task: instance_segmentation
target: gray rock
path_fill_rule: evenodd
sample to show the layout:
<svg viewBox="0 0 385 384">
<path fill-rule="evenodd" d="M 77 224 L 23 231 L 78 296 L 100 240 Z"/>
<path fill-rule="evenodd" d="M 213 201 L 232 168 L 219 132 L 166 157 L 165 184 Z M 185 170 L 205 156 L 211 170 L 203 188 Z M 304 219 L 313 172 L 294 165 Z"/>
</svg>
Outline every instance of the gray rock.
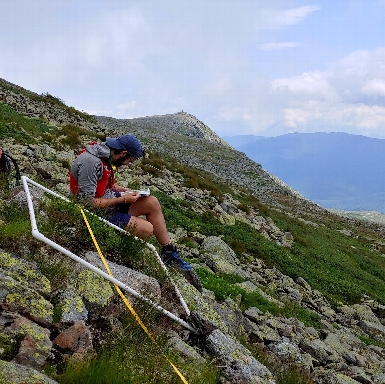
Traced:
<svg viewBox="0 0 385 384">
<path fill-rule="evenodd" d="M 29 367 L 12 362 L 8 362 L 0 360 L 0 383 L 13 384 L 59 384 L 54 380 L 38 371 Z"/>
<path fill-rule="evenodd" d="M 225 376 L 235 384 L 271 384 L 275 383 L 273 376 L 267 368 L 253 357 L 249 351 L 242 345 L 229 336 L 224 334 L 219 330 L 215 330 L 207 339 L 207 347 L 215 358 L 216 357 L 220 362 Z"/>
<path fill-rule="evenodd" d="M 65 323 L 74 323 L 77 321 L 82 320 L 86 321 L 88 318 L 88 312 L 83 302 L 81 297 L 73 286 L 67 286 L 65 289 L 57 293 L 56 296 L 58 302 L 57 306 L 61 313 L 60 322 Z"/>
<path fill-rule="evenodd" d="M 300 349 L 299 348 L 296 344 L 290 342 L 290 340 L 286 338 L 282 338 L 282 341 L 275 343 L 269 345 L 269 350 L 271 351 L 280 358 L 285 359 L 283 360 L 291 361 L 299 363 L 303 362 L 303 360 Z"/>
<path fill-rule="evenodd" d="M 303 296 L 298 289 L 293 288 L 288 286 L 283 289 L 278 289 L 277 292 L 278 296 L 279 296 L 285 300 L 293 302 L 301 303 Z"/>
<path fill-rule="evenodd" d="M 255 307 L 251 307 L 247 309 L 246 309 L 244 313 L 245 316 L 249 319 L 255 322 L 258 322 L 259 319 L 263 314 L 264 313 L 257 308 Z"/>
<path fill-rule="evenodd" d="M 381 384 L 385 383 L 385 373 L 376 373 L 375 375 L 374 373 L 372 380 L 373 378 L 373 383 L 376 384 Z"/>
<path fill-rule="evenodd" d="M 331 375 L 328 379 L 329 381 L 324 383 L 337 384 L 359 384 L 360 382 L 348 376 L 341 373 Z"/>
<path fill-rule="evenodd" d="M 353 304 L 352 308 L 354 312 L 354 318 L 360 321 L 365 321 L 373 323 L 380 323 L 379 319 L 376 316 L 368 305 L 362 304 Z"/>
<path fill-rule="evenodd" d="M 115 278 L 133 289 L 144 296 L 151 298 L 155 301 L 159 300 L 161 296 L 159 283 L 153 278 L 123 266 L 117 264 L 107 260 L 108 265 L 114 278 Z M 84 256 L 84 260 L 85 260 L 107 273 L 98 253 L 96 252 L 87 252 Z M 108 297 L 110 297 L 110 293 L 106 291 Z M 132 295 L 126 294 L 133 299 Z M 106 304 L 108 301 L 107 296 L 106 298 Z M 84 267 L 80 268 L 84 270 Z"/>
<path fill-rule="evenodd" d="M 223 240 L 218 237 L 213 236 L 209 236 L 203 240 L 201 247 L 205 254 L 205 262 L 213 271 L 217 273 L 230 274 L 234 274 L 239 268 L 239 262 L 234 252 Z"/>
<path fill-rule="evenodd" d="M 222 303 L 220 304 L 216 302 L 211 305 L 214 310 L 221 318 L 226 325 L 228 329 L 230 334 L 237 336 L 240 336 L 243 332 L 243 319 L 242 312 L 238 309 L 233 309 L 226 303 Z"/>
<path fill-rule="evenodd" d="M 299 277 L 296 279 L 296 283 L 303 287 L 304 288 L 308 291 L 311 291 L 312 290 L 311 286 L 301 277 Z"/>
<path fill-rule="evenodd" d="M 195 349 L 183 341 L 179 335 L 175 332 L 174 331 L 170 331 L 169 333 L 170 337 L 168 341 L 169 345 L 173 347 L 176 350 L 184 357 L 188 359 L 196 361 L 199 364 L 203 365 L 206 361 Z"/>
<path fill-rule="evenodd" d="M 253 342 L 270 344 L 271 343 L 276 343 L 282 340 L 281 339 L 281 338 L 277 331 L 266 324 L 264 323 L 263 323 L 259 325 L 252 323 L 251 324 L 255 324 L 252 326 L 253 330 L 248 329 L 248 331 L 249 339 Z"/>
<path fill-rule="evenodd" d="M 316 339 L 312 340 L 307 338 L 304 338 L 299 345 L 300 348 L 311 355 L 312 357 L 320 362 L 320 364 L 325 365 L 329 363 L 334 363 L 340 361 L 341 359 L 335 351 L 324 343 L 321 339 Z"/>
<path fill-rule="evenodd" d="M 363 320 L 358 323 L 358 324 L 361 329 L 366 333 L 375 339 L 379 341 L 385 342 L 385 326 L 380 323 L 376 323 L 364 320 Z"/>
<path fill-rule="evenodd" d="M 190 320 L 200 333 L 205 335 L 211 333 L 214 329 L 218 328 L 227 334 L 228 329 L 221 317 L 215 312 L 210 304 L 212 304 L 211 299 L 208 304 L 197 289 L 187 282 L 185 278 L 178 273 L 173 274 L 173 278 L 177 285 L 186 303 L 191 310 Z"/>
<path fill-rule="evenodd" d="M 14 357 L 13 362 L 36 369 L 41 369 L 50 355 L 52 343 L 49 337 L 51 332 L 48 329 L 41 327 L 35 323 L 21 316 L 16 316 L 13 321 L 6 329 L 16 335 L 20 335 L 22 338 L 17 355 Z"/>
</svg>

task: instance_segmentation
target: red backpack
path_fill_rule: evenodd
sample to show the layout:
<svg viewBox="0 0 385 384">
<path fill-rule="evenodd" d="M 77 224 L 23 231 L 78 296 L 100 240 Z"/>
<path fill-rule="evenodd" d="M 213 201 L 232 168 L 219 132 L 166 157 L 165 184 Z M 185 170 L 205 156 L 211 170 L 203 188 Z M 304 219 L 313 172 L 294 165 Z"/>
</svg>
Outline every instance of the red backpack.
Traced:
<svg viewBox="0 0 385 384">
<path fill-rule="evenodd" d="M 112 168 L 107 159 L 103 158 L 99 158 L 102 163 L 102 167 L 103 171 L 102 176 L 98 181 L 95 194 L 95 198 L 101 198 L 105 193 L 106 189 L 112 189 L 115 183 L 114 172 Z M 69 178 L 70 189 L 73 194 L 76 195 L 78 194 L 78 181 L 74 177 L 70 171 L 70 180 Z M 77 154 L 77 157 L 86 151 L 86 147 Z M 97 141 L 93 141 L 88 144 L 93 145 L 97 144 Z"/>
</svg>

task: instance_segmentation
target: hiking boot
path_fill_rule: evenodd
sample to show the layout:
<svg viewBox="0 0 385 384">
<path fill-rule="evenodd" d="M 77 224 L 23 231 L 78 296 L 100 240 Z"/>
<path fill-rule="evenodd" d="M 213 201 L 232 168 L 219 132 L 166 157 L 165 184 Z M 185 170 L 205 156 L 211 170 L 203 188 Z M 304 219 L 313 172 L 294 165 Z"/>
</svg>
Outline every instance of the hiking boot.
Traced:
<svg viewBox="0 0 385 384">
<path fill-rule="evenodd" d="M 168 266 L 174 267 L 179 270 L 180 273 L 185 277 L 188 282 L 192 285 L 200 292 L 202 292 L 202 287 L 201 282 L 199 277 L 193 269 L 191 265 L 182 259 L 178 250 L 173 244 L 169 244 L 169 245 L 162 247 L 160 255 L 164 263 Z"/>
<path fill-rule="evenodd" d="M 175 245 L 171 244 L 162 247 L 160 255 L 164 263 L 168 266 L 172 266 L 182 271 L 188 271 L 192 269 L 192 266 L 181 258 L 180 254 Z"/>
</svg>

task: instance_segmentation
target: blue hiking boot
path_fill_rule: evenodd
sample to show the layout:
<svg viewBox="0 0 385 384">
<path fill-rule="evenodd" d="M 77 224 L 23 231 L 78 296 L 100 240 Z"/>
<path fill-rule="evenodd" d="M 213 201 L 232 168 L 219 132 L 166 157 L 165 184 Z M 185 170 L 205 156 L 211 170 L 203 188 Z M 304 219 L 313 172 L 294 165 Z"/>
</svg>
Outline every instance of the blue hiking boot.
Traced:
<svg viewBox="0 0 385 384">
<path fill-rule="evenodd" d="M 182 271 L 188 271 L 192 269 L 192 266 L 181 258 L 180 254 L 176 247 L 172 244 L 168 244 L 170 245 L 164 246 L 162 247 L 160 255 L 164 263 L 168 266 L 172 266 Z"/>
<path fill-rule="evenodd" d="M 192 285 L 200 292 L 202 292 L 202 285 L 199 277 L 194 270 L 191 265 L 182 259 L 178 250 L 173 244 L 169 244 L 169 245 L 162 247 L 161 253 L 160 255 L 163 261 L 167 266 L 171 266 L 176 268 L 185 277 L 188 282 Z"/>
</svg>

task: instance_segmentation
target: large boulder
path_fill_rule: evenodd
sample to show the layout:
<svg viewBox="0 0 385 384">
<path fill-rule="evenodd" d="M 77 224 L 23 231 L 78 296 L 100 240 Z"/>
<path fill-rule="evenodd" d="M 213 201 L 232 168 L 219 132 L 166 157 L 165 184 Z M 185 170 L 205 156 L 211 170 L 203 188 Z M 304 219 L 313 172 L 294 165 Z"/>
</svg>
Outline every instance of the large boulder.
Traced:
<svg viewBox="0 0 385 384">
<path fill-rule="evenodd" d="M 222 274 L 236 274 L 240 267 L 240 263 L 236 256 L 235 252 L 219 237 L 213 236 L 209 236 L 204 239 L 201 247 L 205 254 L 205 262 L 214 272 Z"/>
<path fill-rule="evenodd" d="M 218 329 L 210 334 L 207 339 L 207 347 L 213 356 L 217 358 L 223 368 L 224 375 L 235 384 L 274 384 L 275 382 L 271 373 L 267 368 L 252 356 L 249 350 L 228 335 L 226 335 Z"/>
<path fill-rule="evenodd" d="M 46 328 L 42 327 L 28 319 L 16 313 L 2 311 L 0 318 L 0 327 L 2 343 L 0 357 L 14 362 L 20 364 L 36 369 L 41 369 L 50 355 L 52 343 L 50 340 L 50 331 Z"/>
<path fill-rule="evenodd" d="M 142 295 L 150 298 L 155 301 L 159 300 L 161 296 L 160 287 L 156 279 L 145 275 L 139 272 L 107 260 L 108 266 L 112 274 L 112 276 L 134 290 Z M 98 253 L 96 252 L 88 252 L 83 256 L 84 260 L 88 262 L 107 273 L 106 269 Z M 79 280 L 78 285 L 77 283 L 78 288 L 83 287 L 78 291 L 88 292 L 86 285 Z M 107 294 L 107 296 L 111 296 L 109 290 Z M 79 269 L 85 270 L 82 265 Z M 127 295 L 133 299 L 133 295 Z M 97 275 L 94 271 L 93 274 Z M 96 284 L 94 288 L 97 288 Z"/>
<path fill-rule="evenodd" d="M 3 251 L 0 251 L 0 296 L 3 308 L 15 311 L 21 311 L 37 321 L 43 323 L 51 323 L 53 314 L 53 305 L 45 298 L 51 291 L 50 281 L 40 273 L 35 264 L 26 261 Z"/>
</svg>

